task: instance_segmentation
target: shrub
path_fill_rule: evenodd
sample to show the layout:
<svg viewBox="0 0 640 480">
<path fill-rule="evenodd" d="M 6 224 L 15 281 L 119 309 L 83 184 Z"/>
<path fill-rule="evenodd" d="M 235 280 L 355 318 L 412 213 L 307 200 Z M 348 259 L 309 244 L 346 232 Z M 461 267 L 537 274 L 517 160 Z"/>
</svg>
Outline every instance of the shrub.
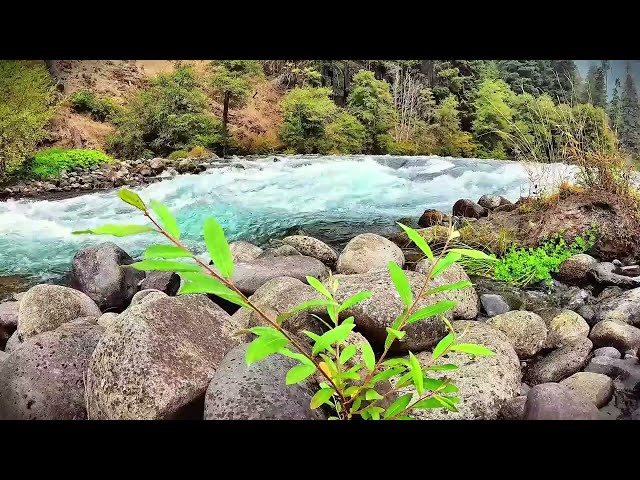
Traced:
<svg viewBox="0 0 640 480">
<path fill-rule="evenodd" d="M 95 150 L 71 149 L 48 149 L 37 153 L 34 157 L 29 169 L 28 174 L 30 176 L 44 179 L 58 176 L 62 170 L 69 171 L 79 168 L 90 168 L 97 167 L 102 164 L 112 162 L 113 158 L 101 151 Z"/>
<path fill-rule="evenodd" d="M 112 99 L 107 97 L 97 96 L 92 92 L 88 90 L 80 90 L 69 96 L 69 102 L 75 112 L 88 112 L 94 120 L 103 122 L 107 120 L 114 121 L 121 111 L 121 107 Z"/>
<path fill-rule="evenodd" d="M 352 115 L 343 111 L 337 114 L 336 118 L 327 125 L 326 130 L 326 137 L 330 150 L 336 153 L 352 154 L 361 152 L 364 146 L 366 134 L 365 129 L 361 123 Z"/>
<path fill-rule="evenodd" d="M 451 370 L 459 367 L 452 364 L 433 366 L 420 364 L 416 356 L 410 352 L 408 357 L 388 358 L 392 343 L 406 335 L 406 326 L 429 317 L 439 316 L 457 305 L 452 301 L 442 301 L 417 310 L 417 304 L 423 297 L 443 291 L 472 287 L 468 280 L 427 290 L 429 283 L 450 265 L 465 255 L 474 258 L 490 260 L 485 254 L 471 250 L 447 250 L 446 246 L 436 258 L 425 241 L 411 228 L 401 225 L 432 263 L 424 285 L 415 297 L 403 270 L 393 262 L 388 263 L 389 275 L 406 308 L 388 329 L 383 351 L 377 355 L 367 340 L 358 346 L 346 344 L 346 339 L 356 326 L 353 316 L 340 321 L 339 312 L 372 296 L 371 292 L 359 292 L 340 304 L 334 299 L 339 283 L 331 276 L 324 286 L 317 278 L 307 277 L 308 283 L 320 293 L 322 299 L 309 301 L 277 317 L 256 307 L 232 282 L 234 268 L 232 255 L 221 227 L 213 218 L 206 218 L 204 225 L 204 238 L 213 266 L 197 258 L 179 241 L 180 229 L 175 219 L 164 205 L 151 201 L 148 208 L 138 195 L 128 190 L 121 190 L 118 194 L 122 200 L 143 212 L 152 222 L 154 227 L 139 225 L 109 225 L 73 233 L 80 234 L 102 234 L 120 236 L 155 231 L 171 241 L 171 245 L 152 245 L 145 250 L 143 260 L 129 266 L 142 271 L 177 271 L 184 281 L 178 294 L 212 294 L 241 307 L 250 309 L 262 325 L 238 333 L 251 334 L 254 338 L 247 350 L 245 360 L 249 365 L 273 354 L 284 355 L 300 362 L 288 371 L 285 381 L 288 385 L 302 382 L 313 374 L 321 375 L 324 379 L 310 401 L 312 410 L 325 405 L 334 412 L 331 419 L 410 419 L 411 410 L 441 408 L 456 412 L 459 398 L 454 395 L 459 390 L 449 379 L 430 376 L 433 370 Z M 326 331 L 320 335 L 305 331 L 314 343 L 311 351 L 285 328 L 287 318 L 297 312 L 319 306 L 326 307 Z M 459 343 L 453 328 L 445 317 L 441 317 L 450 332 L 434 348 L 432 357 L 435 361 L 452 350 L 476 356 L 495 354 L 481 345 Z M 413 393 L 404 393 L 386 408 L 377 403 L 390 394 L 411 386 L 418 396 L 414 401 Z M 391 390 L 383 395 L 376 390 L 383 379 L 390 379 Z M 362 363 L 351 360 L 360 348 Z M 458 234 L 451 228 L 448 239 L 454 239 Z M 171 260 L 188 257 L 189 262 Z"/>
<path fill-rule="evenodd" d="M 189 152 L 188 152 L 184 150 L 177 150 L 173 152 L 168 156 L 169 161 L 170 160 L 174 160 L 186 158 L 189 156 Z"/>
<path fill-rule="evenodd" d="M 208 155 L 209 153 L 205 147 L 201 146 L 194 146 L 188 153 L 188 157 L 199 158 Z"/>
<path fill-rule="evenodd" d="M 35 150 L 37 146 L 46 136 L 46 127 L 55 112 L 54 106 L 55 100 L 55 89 L 50 75 L 45 66 L 40 63 L 27 61 L 0 60 L 0 178 L 20 168 L 25 159 Z"/>
</svg>

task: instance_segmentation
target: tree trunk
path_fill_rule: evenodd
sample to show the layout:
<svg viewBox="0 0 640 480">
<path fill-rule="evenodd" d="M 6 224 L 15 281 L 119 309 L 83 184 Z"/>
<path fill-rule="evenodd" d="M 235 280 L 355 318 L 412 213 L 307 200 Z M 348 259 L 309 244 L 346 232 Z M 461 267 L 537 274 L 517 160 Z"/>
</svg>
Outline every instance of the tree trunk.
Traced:
<svg viewBox="0 0 640 480">
<path fill-rule="evenodd" d="M 222 124 L 223 122 L 223 158 L 226 158 L 226 154 L 228 134 L 227 121 L 228 123 L 228 113 L 230 98 L 230 92 L 225 92 L 224 99 Z"/>
</svg>

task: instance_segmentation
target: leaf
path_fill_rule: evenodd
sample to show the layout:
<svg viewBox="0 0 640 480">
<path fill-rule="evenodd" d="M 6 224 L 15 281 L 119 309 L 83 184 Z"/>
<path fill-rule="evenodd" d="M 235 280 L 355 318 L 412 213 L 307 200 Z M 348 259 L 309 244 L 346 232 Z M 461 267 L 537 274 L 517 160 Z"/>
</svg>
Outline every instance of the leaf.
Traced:
<svg viewBox="0 0 640 480">
<path fill-rule="evenodd" d="M 450 398 L 439 396 L 434 396 L 433 398 L 440 402 L 447 410 L 454 412 L 458 412 L 458 410 L 455 406 L 454 402 L 452 402 Z"/>
<path fill-rule="evenodd" d="M 104 225 L 92 229 L 82 230 L 71 232 L 75 235 L 85 234 L 106 235 L 110 235 L 120 237 L 142 233 L 156 231 L 154 228 L 143 225 Z"/>
<path fill-rule="evenodd" d="M 400 417 L 396 417 L 395 420 L 416 420 L 415 418 L 408 416 L 398 416 Z"/>
<path fill-rule="evenodd" d="M 183 272 L 200 272 L 200 267 L 191 263 L 163 260 L 143 260 L 127 266 L 142 271 L 160 271 Z"/>
<path fill-rule="evenodd" d="M 422 400 L 416 403 L 412 408 L 419 409 L 424 409 L 443 408 L 443 406 L 441 402 L 432 397 L 430 397 Z"/>
<path fill-rule="evenodd" d="M 385 341 L 385 348 L 387 348 L 392 344 L 395 339 L 400 339 L 404 337 L 406 333 L 407 332 L 401 331 L 399 331 L 389 327 L 387 327 L 386 330 L 388 333 L 387 337 Z"/>
<path fill-rule="evenodd" d="M 306 330 L 302 331 L 313 340 L 316 342 L 320 339 L 320 335 L 314 333 Z"/>
<path fill-rule="evenodd" d="M 372 296 L 372 292 L 368 291 L 364 291 L 356 294 L 350 297 L 342 303 L 337 312 L 341 312 L 358 303 Z"/>
<path fill-rule="evenodd" d="M 435 278 L 441 273 L 448 267 L 460 259 L 461 255 L 458 253 L 453 252 L 449 252 L 446 256 L 438 261 L 433 269 L 431 274 L 432 278 Z"/>
<path fill-rule="evenodd" d="M 389 366 L 393 366 L 400 365 L 409 366 L 409 361 L 404 358 L 391 358 L 393 359 L 388 359 L 383 362 L 382 361 L 382 365 Z"/>
<path fill-rule="evenodd" d="M 473 285 L 470 281 L 461 281 L 451 284 L 447 284 L 433 289 L 426 292 L 426 295 L 430 295 L 444 291 L 459 289 L 465 288 Z"/>
<path fill-rule="evenodd" d="M 317 391 L 312 398 L 310 404 L 311 409 L 315 409 L 319 407 L 330 399 L 333 393 L 333 388 L 324 388 Z"/>
<path fill-rule="evenodd" d="M 463 256 L 466 256 L 473 259 L 485 260 L 496 261 L 497 259 L 477 250 L 467 249 L 450 249 L 449 252 L 457 253 Z"/>
<path fill-rule="evenodd" d="M 208 252 L 217 270 L 226 278 L 230 278 L 233 274 L 233 258 L 222 228 L 215 219 L 208 217 L 204 222 L 204 237 Z"/>
<path fill-rule="evenodd" d="M 328 348 L 334 343 L 344 341 L 349 334 L 353 329 L 355 325 L 353 324 L 345 324 L 343 323 L 320 336 L 313 347 L 312 354 L 315 355 Z"/>
<path fill-rule="evenodd" d="M 144 250 L 143 258 L 148 259 L 158 258 L 165 259 L 180 258 L 184 258 L 191 257 L 191 254 L 179 247 L 172 245 L 151 245 Z"/>
<path fill-rule="evenodd" d="M 384 418 L 390 418 L 403 411 L 404 411 L 411 401 L 412 396 L 411 392 L 407 394 L 403 395 L 395 400 L 387 410 L 384 414 Z"/>
<path fill-rule="evenodd" d="M 426 367 L 423 369 L 426 371 L 439 371 L 454 370 L 460 368 L 456 365 L 452 364 L 445 364 L 441 365 L 437 365 Z"/>
<path fill-rule="evenodd" d="M 140 197 L 134 192 L 128 189 L 123 188 L 117 192 L 117 196 L 125 202 L 129 204 L 142 211 L 146 211 L 146 206 Z"/>
<path fill-rule="evenodd" d="M 314 365 L 312 361 L 310 360 L 304 355 L 300 353 L 294 352 L 286 348 L 283 348 L 277 352 L 285 356 L 299 360 L 302 363 L 306 365 Z"/>
<path fill-rule="evenodd" d="M 410 284 L 403 270 L 394 262 L 390 261 L 388 264 L 388 268 L 391 278 L 398 293 L 403 301 L 407 306 L 411 305 L 412 301 L 412 293 Z"/>
<path fill-rule="evenodd" d="M 424 390 L 423 381 L 423 374 L 421 366 L 418 360 L 412 352 L 409 352 L 410 368 L 411 373 L 413 378 L 413 382 L 416 388 L 419 395 L 421 396 Z"/>
<path fill-rule="evenodd" d="M 315 278 L 310 276 L 306 276 L 306 279 L 310 286 L 311 286 L 320 293 L 324 296 L 328 298 L 330 300 L 334 299 L 333 298 L 331 294 L 327 289 L 319 280 Z"/>
<path fill-rule="evenodd" d="M 432 253 L 430 248 L 424 238 L 422 238 L 418 232 L 411 228 L 400 223 L 397 224 L 407 233 L 409 238 L 425 255 L 430 261 L 434 261 L 434 257 Z"/>
<path fill-rule="evenodd" d="M 451 332 L 443 338 L 437 345 L 434 349 L 432 355 L 432 359 L 439 358 L 451 345 L 455 339 L 455 333 Z"/>
<path fill-rule="evenodd" d="M 480 356 L 491 356 L 496 354 L 489 349 L 481 345 L 473 344 L 455 344 L 449 349 L 453 351 L 457 351 L 473 355 Z"/>
<path fill-rule="evenodd" d="M 247 329 L 248 331 L 258 336 L 271 336 L 282 337 L 286 338 L 281 332 L 276 329 L 272 327 L 264 326 L 258 326 Z"/>
<path fill-rule="evenodd" d="M 246 308 L 250 308 L 243 297 L 234 291 L 224 285 L 216 279 L 208 275 L 203 274 L 199 272 L 184 272 L 179 275 L 186 281 L 181 287 L 178 294 L 201 293 L 213 294 L 214 295 Z"/>
<path fill-rule="evenodd" d="M 354 356 L 357 350 L 357 346 L 355 345 L 350 345 L 345 348 L 341 353 L 339 358 L 339 362 L 340 364 L 344 364 L 350 359 Z"/>
<path fill-rule="evenodd" d="M 375 367 L 376 362 L 374 353 L 371 346 L 368 341 L 365 340 L 360 347 L 362 352 L 364 364 L 369 371 L 373 371 Z"/>
<path fill-rule="evenodd" d="M 406 368 L 398 366 L 399 367 L 394 367 L 383 371 L 375 375 L 371 380 L 372 385 L 381 381 L 386 380 L 406 370 L 404 369 Z"/>
<path fill-rule="evenodd" d="M 452 309 L 456 306 L 456 302 L 450 301 L 442 301 L 432 305 L 418 310 L 411 315 L 407 320 L 407 324 L 410 324 L 426 318 L 440 314 Z"/>
<path fill-rule="evenodd" d="M 368 406 L 360 412 L 360 415 L 364 418 L 370 418 L 373 420 L 379 420 L 380 418 L 380 414 L 385 410 L 381 407 L 375 406 Z"/>
<path fill-rule="evenodd" d="M 296 313 L 317 306 L 323 306 L 327 307 L 335 305 L 335 302 L 326 300 L 312 300 L 303 303 L 293 308 L 287 312 L 277 317 L 277 321 L 280 325 L 287 319 Z"/>
<path fill-rule="evenodd" d="M 381 399 L 384 397 L 383 396 L 374 390 L 370 388 L 365 394 L 365 400 L 370 400 L 368 401 Z"/>
<path fill-rule="evenodd" d="M 286 384 L 290 385 L 298 383 L 302 381 L 311 375 L 316 371 L 316 365 L 296 365 L 290 369 L 287 373 L 286 378 Z"/>
<path fill-rule="evenodd" d="M 285 337 L 269 336 L 260 336 L 250 343 L 249 347 L 247 349 L 245 359 L 248 366 L 257 361 L 261 360 L 269 355 L 277 352 L 282 348 L 287 345 L 288 341 Z"/>
<path fill-rule="evenodd" d="M 163 227 L 171 236 L 177 240 L 181 239 L 180 238 L 180 231 L 176 220 L 167 207 L 163 204 L 154 200 L 150 200 L 150 207 L 159 218 Z"/>
<path fill-rule="evenodd" d="M 344 393 L 345 397 L 349 398 L 354 396 L 360 389 L 360 387 L 356 385 L 346 388 L 343 393 Z"/>
<path fill-rule="evenodd" d="M 437 391 L 441 393 L 456 393 L 459 389 L 453 384 L 448 380 L 443 380 L 431 378 L 423 378 L 425 388 L 429 390 Z"/>
</svg>

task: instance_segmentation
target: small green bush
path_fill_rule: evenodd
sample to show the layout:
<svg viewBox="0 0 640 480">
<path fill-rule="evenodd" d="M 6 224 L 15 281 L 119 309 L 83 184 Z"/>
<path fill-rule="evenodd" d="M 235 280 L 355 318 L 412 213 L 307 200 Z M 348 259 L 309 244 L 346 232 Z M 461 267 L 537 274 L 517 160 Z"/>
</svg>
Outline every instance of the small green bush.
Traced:
<svg viewBox="0 0 640 480">
<path fill-rule="evenodd" d="M 177 150 L 173 152 L 168 156 L 169 161 L 170 160 L 174 160 L 181 159 L 185 158 L 189 156 L 189 152 L 188 152 L 184 150 Z"/>
<path fill-rule="evenodd" d="M 58 176 L 62 170 L 69 171 L 79 168 L 88 168 L 97 167 L 102 164 L 112 162 L 113 158 L 101 151 L 95 150 L 71 149 L 49 149 L 37 153 L 34 157 L 27 175 L 32 177 L 44 179 Z"/>
<path fill-rule="evenodd" d="M 88 90 L 80 90 L 69 96 L 69 101 L 74 111 L 82 113 L 89 112 L 94 120 L 103 122 L 107 120 L 114 121 L 121 111 L 121 107 L 112 99 L 107 97 L 97 96 L 92 92 Z"/>
</svg>

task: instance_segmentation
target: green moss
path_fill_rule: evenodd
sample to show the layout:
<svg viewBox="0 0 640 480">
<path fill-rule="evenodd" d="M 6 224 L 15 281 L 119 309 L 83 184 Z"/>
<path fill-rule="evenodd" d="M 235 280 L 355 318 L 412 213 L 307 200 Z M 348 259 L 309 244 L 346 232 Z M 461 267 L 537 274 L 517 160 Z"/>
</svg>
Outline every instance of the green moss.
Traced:
<svg viewBox="0 0 640 480">
<path fill-rule="evenodd" d="M 95 150 L 71 149 L 49 149 L 37 153 L 34 157 L 28 170 L 27 175 L 31 177 L 43 179 L 57 177 L 62 170 L 70 171 L 79 168 L 86 168 L 97 167 L 102 164 L 112 162 L 113 158 L 101 151 Z"/>
</svg>

